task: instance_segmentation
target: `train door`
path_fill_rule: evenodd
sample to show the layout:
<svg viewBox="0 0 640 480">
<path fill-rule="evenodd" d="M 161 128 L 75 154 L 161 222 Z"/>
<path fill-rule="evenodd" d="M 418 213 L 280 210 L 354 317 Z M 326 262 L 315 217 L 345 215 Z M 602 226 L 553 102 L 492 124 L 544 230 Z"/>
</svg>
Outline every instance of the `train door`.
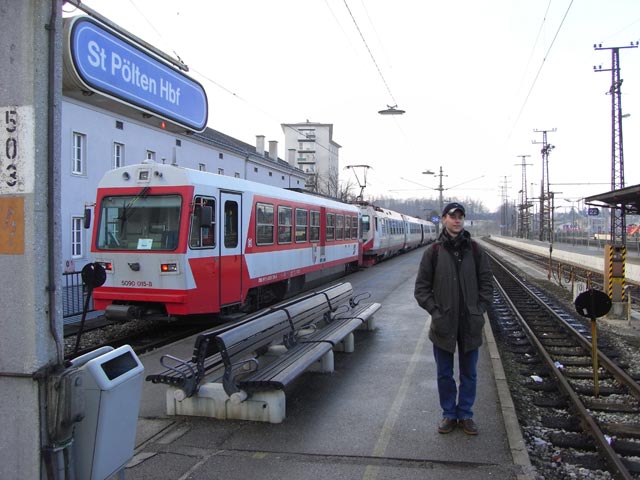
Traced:
<svg viewBox="0 0 640 480">
<path fill-rule="evenodd" d="M 242 281 L 242 257 L 241 247 L 242 243 L 241 226 L 242 198 L 240 194 L 228 192 L 221 192 L 220 206 L 221 210 L 220 245 L 220 305 L 227 305 L 241 301 Z"/>
</svg>

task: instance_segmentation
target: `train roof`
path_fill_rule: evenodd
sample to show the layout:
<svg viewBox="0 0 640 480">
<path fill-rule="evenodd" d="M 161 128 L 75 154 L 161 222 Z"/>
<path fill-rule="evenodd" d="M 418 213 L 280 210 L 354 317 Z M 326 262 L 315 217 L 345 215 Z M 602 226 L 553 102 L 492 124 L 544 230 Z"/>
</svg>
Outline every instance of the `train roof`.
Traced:
<svg viewBox="0 0 640 480">
<path fill-rule="evenodd" d="M 303 202 L 308 204 L 350 210 L 354 212 L 358 211 L 357 206 L 308 193 L 298 192 L 257 182 L 179 166 L 148 161 L 140 164 L 127 165 L 107 172 L 99 182 L 98 188 L 136 187 L 173 186 L 184 186 L 193 185 L 197 192 L 203 187 L 213 187 L 233 191 L 246 192 L 281 199 Z"/>
</svg>

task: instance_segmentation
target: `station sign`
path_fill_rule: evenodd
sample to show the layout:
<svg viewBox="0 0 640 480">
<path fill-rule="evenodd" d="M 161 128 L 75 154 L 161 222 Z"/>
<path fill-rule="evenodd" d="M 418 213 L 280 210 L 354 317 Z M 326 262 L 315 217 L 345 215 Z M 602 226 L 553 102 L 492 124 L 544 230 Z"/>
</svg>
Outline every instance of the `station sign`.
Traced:
<svg viewBox="0 0 640 480">
<path fill-rule="evenodd" d="M 132 107 L 195 131 L 203 131 L 206 127 L 208 115 L 208 106 L 206 94 L 203 87 L 197 82 L 161 60 L 151 52 L 138 45 L 122 34 L 88 17 L 80 16 L 71 19 L 67 31 L 67 48 L 71 66 L 76 78 L 86 90 L 100 94 Z"/>
<path fill-rule="evenodd" d="M 587 211 L 588 216 L 598 216 L 600 212 L 599 208 L 594 207 L 590 207 Z"/>
</svg>

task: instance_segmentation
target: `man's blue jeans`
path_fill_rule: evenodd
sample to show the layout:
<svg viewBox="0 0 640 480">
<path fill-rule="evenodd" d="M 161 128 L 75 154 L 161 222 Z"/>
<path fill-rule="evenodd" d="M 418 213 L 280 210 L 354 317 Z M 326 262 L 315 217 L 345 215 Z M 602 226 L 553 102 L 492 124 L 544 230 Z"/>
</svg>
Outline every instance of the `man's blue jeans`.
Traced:
<svg viewBox="0 0 640 480">
<path fill-rule="evenodd" d="M 433 349 L 437 368 L 437 382 L 440 404 L 443 411 L 443 417 L 462 420 L 473 417 L 473 407 L 476 395 L 477 375 L 477 365 L 479 349 L 475 349 L 465 353 L 458 348 L 459 371 L 460 375 L 459 379 L 460 385 L 458 390 L 454 376 L 454 354 L 441 349 L 434 345 Z"/>
</svg>

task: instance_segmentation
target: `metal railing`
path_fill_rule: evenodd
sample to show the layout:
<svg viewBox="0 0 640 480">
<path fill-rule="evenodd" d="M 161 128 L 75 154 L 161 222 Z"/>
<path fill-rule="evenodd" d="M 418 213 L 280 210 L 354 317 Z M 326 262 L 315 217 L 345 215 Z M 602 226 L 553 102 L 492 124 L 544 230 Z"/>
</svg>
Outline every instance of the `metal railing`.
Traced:
<svg viewBox="0 0 640 480">
<path fill-rule="evenodd" d="M 82 282 L 81 272 L 64 272 L 63 275 L 62 298 L 63 310 L 63 317 L 65 319 L 76 316 L 81 315 L 83 310 L 84 304 L 86 300 L 88 292 L 88 287 Z M 89 302 L 88 312 L 94 311 L 93 300 Z"/>
</svg>

